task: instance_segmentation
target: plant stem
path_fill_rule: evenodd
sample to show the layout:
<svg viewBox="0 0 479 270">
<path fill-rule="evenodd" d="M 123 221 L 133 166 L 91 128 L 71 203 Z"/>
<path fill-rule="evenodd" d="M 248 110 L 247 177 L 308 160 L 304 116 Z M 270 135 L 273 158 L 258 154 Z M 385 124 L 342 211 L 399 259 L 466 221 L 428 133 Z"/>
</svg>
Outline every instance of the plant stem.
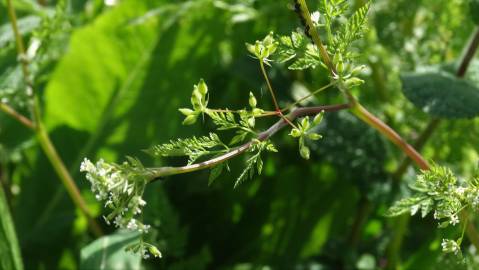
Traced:
<svg viewBox="0 0 479 270">
<path fill-rule="evenodd" d="M 297 128 L 289 119 L 284 116 L 278 104 L 272 87 L 268 77 L 266 71 L 264 67 L 263 61 L 264 60 L 260 59 L 259 60 L 261 71 L 265 80 L 267 84 L 267 86 L 272 97 L 276 112 L 282 118 L 290 125 L 294 128 Z"/>
<path fill-rule="evenodd" d="M 359 103 L 355 103 L 351 109 L 352 112 L 359 118 L 369 125 L 373 127 L 395 144 L 408 156 L 422 169 L 425 170 L 429 169 L 429 165 L 427 161 L 409 144 L 398 134 L 391 128 L 383 122 L 368 111 Z"/>
<path fill-rule="evenodd" d="M 331 105 L 297 108 L 283 118 L 279 120 L 267 130 L 261 133 L 254 139 L 222 155 L 200 163 L 179 167 L 169 167 L 151 168 L 149 169 L 152 182 L 166 176 L 186 173 L 206 169 L 214 166 L 247 151 L 255 142 L 256 140 L 263 141 L 268 139 L 285 126 L 288 125 L 286 118 L 290 121 L 302 116 L 318 114 L 323 111 L 328 112 L 333 112 L 349 108 L 350 104 L 341 104 L 337 105 Z"/>
<path fill-rule="evenodd" d="M 98 223 L 94 220 L 86 203 L 83 199 L 81 195 L 79 190 L 74 181 L 57 152 L 54 146 L 51 141 L 49 136 L 42 122 L 38 122 L 36 132 L 38 140 L 44 152 L 47 156 L 54 169 L 65 187 L 67 191 L 74 203 L 81 211 L 87 219 L 89 223 L 91 229 L 93 233 L 97 236 L 101 236 L 103 233 Z"/>
<path fill-rule="evenodd" d="M 298 5 L 299 3 L 301 15 L 305 21 L 308 27 L 308 33 L 311 37 L 314 43 L 318 48 L 322 59 L 325 64 L 332 73 L 336 73 L 332 71 L 336 70 L 335 69 L 331 62 L 327 51 L 324 46 L 319 34 L 311 19 L 311 16 L 307 5 L 305 1 L 306 0 L 297 0 Z"/>
<path fill-rule="evenodd" d="M 33 115 L 34 131 L 43 150 L 66 189 L 74 203 L 81 211 L 87 220 L 92 231 L 96 236 L 100 236 L 103 234 L 99 225 L 94 219 L 81 195 L 79 190 L 54 146 L 42 122 L 40 108 L 37 94 L 33 92 L 33 84 L 30 79 L 30 75 L 28 67 L 28 59 L 26 58 L 25 47 L 21 36 L 19 32 L 15 11 L 11 0 L 7 0 L 7 5 L 9 17 L 16 41 L 18 56 L 21 64 L 23 75 L 27 88 L 27 94 L 32 97 L 31 106 L 31 110 Z"/>
<path fill-rule="evenodd" d="M 260 67 L 262 74 L 267 84 L 268 89 L 272 97 L 272 98 L 275 108 L 276 111 L 280 111 L 279 105 L 278 105 L 275 94 L 272 87 L 266 72 L 262 59 L 259 59 Z"/>
<path fill-rule="evenodd" d="M 330 82 L 330 83 L 318 89 L 303 97 L 294 102 L 284 109 L 280 110 L 283 112 L 289 111 L 290 110 L 297 105 L 303 101 L 325 90 L 334 85 L 336 84 L 334 82 Z"/>
<path fill-rule="evenodd" d="M 9 105 L 2 103 L 0 103 L 0 110 L 4 112 L 8 115 L 9 115 L 16 120 L 28 128 L 34 130 L 35 128 L 35 126 L 32 121 L 23 115 L 19 113 L 11 107 Z"/>
</svg>

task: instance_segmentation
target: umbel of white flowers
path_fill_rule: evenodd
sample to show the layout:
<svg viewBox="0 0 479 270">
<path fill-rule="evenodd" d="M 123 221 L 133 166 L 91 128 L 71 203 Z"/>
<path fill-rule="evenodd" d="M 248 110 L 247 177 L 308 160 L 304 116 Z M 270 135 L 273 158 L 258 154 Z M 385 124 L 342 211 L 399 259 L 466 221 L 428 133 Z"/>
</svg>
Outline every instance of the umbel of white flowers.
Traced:
<svg viewBox="0 0 479 270">
<path fill-rule="evenodd" d="M 150 226 L 143 224 L 134 217 L 142 213 L 142 209 L 147 203 L 141 198 L 146 181 L 137 176 L 122 169 L 122 167 L 115 164 L 110 164 L 101 159 L 95 164 L 85 158 L 80 167 L 80 172 L 86 172 L 86 179 L 91 183 L 91 190 L 95 195 L 96 199 L 105 203 L 105 207 L 113 211 L 105 219 L 108 224 L 112 221 L 116 227 L 132 230 L 138 230 L 147 232 Z"/>
</svg>

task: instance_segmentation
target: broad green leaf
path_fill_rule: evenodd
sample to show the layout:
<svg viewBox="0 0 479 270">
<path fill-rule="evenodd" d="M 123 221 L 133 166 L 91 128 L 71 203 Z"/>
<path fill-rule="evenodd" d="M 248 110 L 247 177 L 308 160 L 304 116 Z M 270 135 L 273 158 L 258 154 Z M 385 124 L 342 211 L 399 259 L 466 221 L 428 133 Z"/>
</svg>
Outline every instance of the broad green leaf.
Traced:
<svg viewBox="0 0 479 270">
<path fill-rule="evenodd" d="M 457 78 L 445 72 L 431 72 L 420 73 L 409 73 L 401 76 L 403 87 L 403 91 L 405 95 L 414 105 L 430 115 L 437 117 L 453 119 L 462 118 L 472 118 L 479 115 L 479 89 L 467 81 Z"/>
<path fill-rule="evenodd" d="M 80 269 L 117 270 L 123 269 L 126 270 L 140 269 L 141 263 L 141 256 L 130 252 L 126 252 L 124 249 L 130 244 L 137 243 L 139 235 L 137 232 L 118 232 L 112 235 L 102 237 L 96 240 L 81 250 L 81 256 Z"/>
<path fill-rule="evenodd" d="M 23 266 L 19 248 L 14 226 L 8 207 L 3 190 L 2 184 L 0 187 L 0 269 L 10 270 L 19 270 L 23 269 Z"/>
</svg>

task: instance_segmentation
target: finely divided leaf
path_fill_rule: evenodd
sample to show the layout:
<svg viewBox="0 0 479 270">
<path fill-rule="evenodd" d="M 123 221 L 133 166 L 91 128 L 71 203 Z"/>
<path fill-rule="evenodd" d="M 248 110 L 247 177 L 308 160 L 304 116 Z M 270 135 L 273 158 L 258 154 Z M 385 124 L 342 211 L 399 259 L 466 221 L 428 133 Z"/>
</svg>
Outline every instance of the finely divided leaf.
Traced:
<svg viewBox="0 0 479 270">
<path fill-rule="evenodd" d="M 219 154 L 217 153 L 225 152 L 229 149 L 220 139 L 217 134 L 211 132 L 209 136 L 195 137 L 183 139 L 172 140 L 168 143 L 155 146 L 146 151 L 153 156 L 158 157 L 185 156 L 189 156 L 189 164 L 193 163 L 199 158 L 206 155 Z M 219 147 L 223 149 L 217 150 L 213 150 L 213 148 L 217 148 Z"/>
<path fill-rule="evenodd" d="M 361 38 L 366 27 L 367 18 L 367 14 L 370 7 L 371 1 L 369 1 L 360 8 L 349 18 L 347 23 L 343 25 L 343 26 L 339 32 L 334 38 L 333 47 L 334 48 L 338 49 L 343 52 L 347 50 L 351 43 L 360 38 Z"/>
<path fill-rule="evenodd" d="M 412 197 L 403 199 L 399 201 L 396 201 L 393 206 L 389 208 L 387 212 L 386 211 L 385 216 L 390 217 L 398 216 L 408 212 L 411 212 L 413 215 L 421 205 L 421 202 L 428 198 L 425 196 L 415 196 L 417 197 Z M 428 211 L 423 211 L 426 212 Z"/>
</svg>

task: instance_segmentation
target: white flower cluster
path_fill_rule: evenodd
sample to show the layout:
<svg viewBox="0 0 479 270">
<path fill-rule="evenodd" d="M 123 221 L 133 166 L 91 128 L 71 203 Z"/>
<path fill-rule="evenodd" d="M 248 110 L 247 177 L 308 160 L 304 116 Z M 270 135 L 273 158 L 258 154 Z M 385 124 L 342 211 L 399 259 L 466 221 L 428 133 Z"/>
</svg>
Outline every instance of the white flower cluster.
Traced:
<svg viewBox="0 0 479 270">
<path fill-rule="evenodd" d="M 142 177 L 132 171 L 128 163 L 122 165 L 110 164 L 101 159 L 95 164 L 85 158 L 81 164 L 80 171 L 86 173 L 86 178 L 91 184 L 91 191 L 94 193 L 97 200 L 105 202 L 105 206 L 113 211 L 108 216 L 104 217 L 108 225 L 112 220 L 116 227 L 131 230 L 137 230 L 146 234 L 150 227 L 137 220 L 135 217 L 141 214 L 142 210 L 146 203 L 141 196 L 143 192 L 146 182 Z"/>
<path fill-rule="evenodd" d="M 441 244 L 442 248 L 442 251 L 448 253 L 454 253 L 456 256 L 460 250 L 460 246 L 456 241 L 448 239 L 443 239 Z"/>
</svg>

